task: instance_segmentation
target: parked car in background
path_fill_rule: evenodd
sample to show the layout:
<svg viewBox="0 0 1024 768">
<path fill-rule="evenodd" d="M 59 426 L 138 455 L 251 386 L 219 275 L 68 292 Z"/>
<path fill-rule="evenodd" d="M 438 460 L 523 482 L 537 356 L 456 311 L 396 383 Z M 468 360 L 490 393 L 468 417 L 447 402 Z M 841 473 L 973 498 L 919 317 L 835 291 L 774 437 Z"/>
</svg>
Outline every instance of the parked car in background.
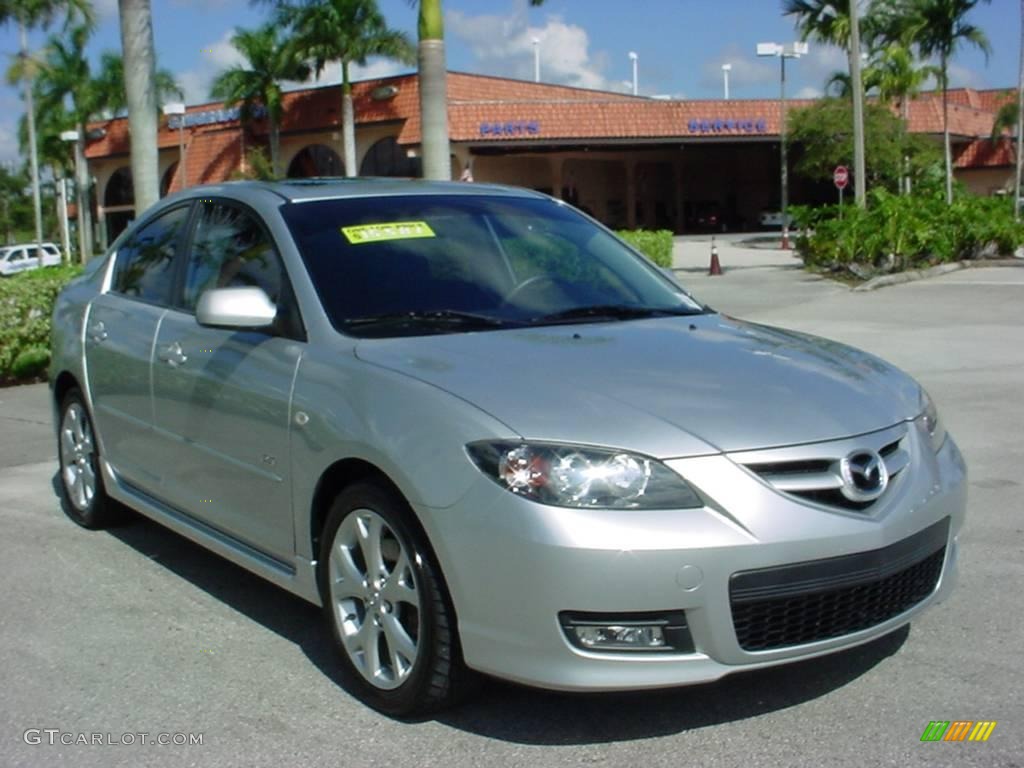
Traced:
<svg viewBox="0 0 1024 768">
<path fill-rule="evenodd" d="M 776 209 L 764 209 L 760 212 L 758 221 L 762 228 L 781 228 L 783 225 L 784 217 L 780 210 Z M 793 223 L 793 217 L 787 213 L 785 219 L 787 226 L 791 227 Z"/>
<path fill-rule="evenodd" d="M 194 187 L 160 200 L 60 294 L 54 310 L 50 377 L 64 509 L 85 528 L 103 527 L 126 505 L 321 607 L 349 690 L 385 713 L 408 714 L 448 706 L 469 689 L 475 671 L 549 689 L 587 691 L 646 689 L 712 681 L 734 672 L 803 660 L 863 643 L 899 628 L 953 590 L 966 507 L 966 467 L 927 394 L 911 377 L 870 354 L 836 342 L 726 317 L 703 305 L 610 231 L 564 203 L 535 192 L 490 185 L 387 180 L 296 181 Z"/>
<path fill-rule="evenodd" d="M 59 248 L 54 243 L 42 243 L 41 250 L 34 244 L 27 244 L 8 246 L 0 248 L 0 275 L 9 276 L 21 272 L 36 269 L 43 266 L 59 266 L 62 260 Z"/>
</svg>

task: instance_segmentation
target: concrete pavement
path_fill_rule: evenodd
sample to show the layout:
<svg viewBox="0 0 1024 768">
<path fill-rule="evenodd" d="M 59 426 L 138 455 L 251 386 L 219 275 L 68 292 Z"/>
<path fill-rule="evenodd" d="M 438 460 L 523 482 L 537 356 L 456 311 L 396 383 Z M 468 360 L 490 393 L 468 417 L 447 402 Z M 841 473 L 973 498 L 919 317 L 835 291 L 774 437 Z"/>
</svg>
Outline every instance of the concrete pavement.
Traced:
<svg viewBox="0 0 1024 768">
<path fill-rule="evenodd" d="M 714 685 L 633 695 L 569 696 L 490 682 L 477 700 L 437 718 L 407 724 L 384 718 L 359 704 L 335 683 L 331 653 L 315 609 L 147 521 L 104 532 L 84 532 L 61 515 L 51 485 L 55 469 L 45 386 L 0 391 L 0 560 L 4 565 L 4 588 L 0 594 L 0 764 L 15 766 L 271 766 L 321 764 L 346 766 L 554 766 L 558 765 L 729 766 L 1021 766 L 1024 753 L 1024 672 L 1019 659 L 1024 620 L 1019 585 L 1024 577 L 1024 523 L 1021 500 L 1024 459 L 1024 269 L 976 269 L 869 293 L 857 293 L 794 270 L 781 253 L 723 254 L 724 277 L 704 278 L 696 271 L 679 273 L 698 297 L 730 314 L 828 336 L 869 349 L 905 368 L 927 385 L 967 458 L 971 475 L 969 520 L 963 539 L 961 582 L 953 596 L 895 635 L 861 648 L 802 664 L 728 678 Z M 81 732 L 203 733 L 202 746 L 68 746 L 24 743 L 28 728 Z M 935 720 L 998 720 L 988 743 L 920 743 L 925 725 Z M 683 270 L 698 269 L 703 245 L 684 244 L 678 258 Z"/>
</svg>

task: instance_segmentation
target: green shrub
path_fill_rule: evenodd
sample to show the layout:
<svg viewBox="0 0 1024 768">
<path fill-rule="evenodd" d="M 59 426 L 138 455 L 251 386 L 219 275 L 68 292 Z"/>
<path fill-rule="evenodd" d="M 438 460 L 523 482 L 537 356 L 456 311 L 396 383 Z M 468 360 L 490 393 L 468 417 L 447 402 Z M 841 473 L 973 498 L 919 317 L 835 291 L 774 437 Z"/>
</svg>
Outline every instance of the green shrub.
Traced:
<svg viewBox="0 0 1024 768">
<path fill-rule="evenodd" d="M 671 267 L 673 262 L 673 233 L 668 230 L 618 230 L 617 235 L 631 245 L 659 267 Z"/>
<path fill-rule="evenodd" d="M 49 362 L 51 318 L 55 298 L 66 283 L 81 272 L 81 267 L 54 267 L 30 271 L 0 280 L 0 382 L 9 383 L 34 379 L 42 374 Z"/>
<path fill-rule="evenodd" d="M 806 265 L 817 269 L 851 274 L 861 279 L 877 273 L 921 268 L 945 262 L 1010 254 L 1024 242 L 1024 225 L 1014 222 L 1011 200 L 961 195 L 950 206 L 940 197 L 928 193 L 902 197 L 878 188 L 869 195 L 867 208 L 829 206 L 820 208 L 794 207 L 794 216 L 801 233 L 797 241 L 797 248 Z"/>
</svg>

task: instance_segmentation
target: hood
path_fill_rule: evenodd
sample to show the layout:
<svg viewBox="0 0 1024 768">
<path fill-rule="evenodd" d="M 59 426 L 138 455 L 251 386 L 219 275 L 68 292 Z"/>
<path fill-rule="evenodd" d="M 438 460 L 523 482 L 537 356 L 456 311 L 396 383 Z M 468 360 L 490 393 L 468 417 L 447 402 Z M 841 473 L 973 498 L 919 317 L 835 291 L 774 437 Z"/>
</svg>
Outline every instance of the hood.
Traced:
<svg viewBox="0 0 1024 768">
<path fill-rule="evenodd" d="M 664 458 L 772 447 L 836 439 L 880 429 L 917 415 L 920 389 L 910 377 L 876 357 L 836 342 L 711 314 L 704 315 L 359 341 L 355 352 L 360 359 L 430 383 L 488 412 L 524 438 L 617 447 Z"/>
</svg>

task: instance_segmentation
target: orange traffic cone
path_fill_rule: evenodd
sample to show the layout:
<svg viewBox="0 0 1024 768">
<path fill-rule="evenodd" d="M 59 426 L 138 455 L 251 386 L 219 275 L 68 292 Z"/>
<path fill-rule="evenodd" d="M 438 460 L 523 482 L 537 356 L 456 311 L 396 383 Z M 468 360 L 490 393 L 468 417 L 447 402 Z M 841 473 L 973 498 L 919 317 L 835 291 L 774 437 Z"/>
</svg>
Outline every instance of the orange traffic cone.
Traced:
<svg viewBox="0 0 1024 768">
<path fill-rule="evenodd" d="M 712 236 L 711 245 L 711 254 L 710 261 L 709 276 L 715 276 L 722 275 L 722 269 L 719 261 L 718 250 L 716 245 L 714 236 Z"/>
</svg>

